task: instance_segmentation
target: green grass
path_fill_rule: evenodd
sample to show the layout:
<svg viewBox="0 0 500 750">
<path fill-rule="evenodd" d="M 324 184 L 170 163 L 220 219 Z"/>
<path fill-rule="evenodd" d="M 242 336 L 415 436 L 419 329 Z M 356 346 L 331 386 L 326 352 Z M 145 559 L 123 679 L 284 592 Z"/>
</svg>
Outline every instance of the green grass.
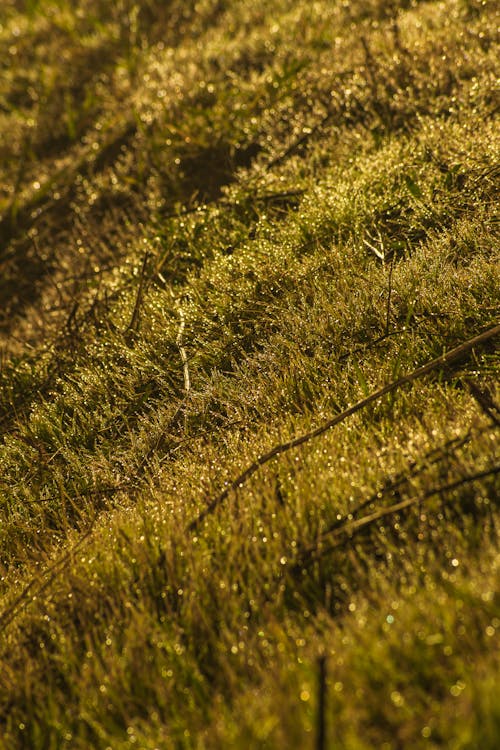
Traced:
<svg viewBox="0 0 500 750">
<path fill-rule="evenodd" d="M 241 2 L 7 0 L 0 10 L 0 543 L 0 748 L 24 748 L 314 748 L 318 721 L 318 659 L 325 655 L 327 748 L 441 748 L 495 750 L 500 740 L 498 429 L 498 335 L 467 351 L 462 358 L 401 386 L 298 447 L 281 450 L 227 493 L 223 490 L 270 450 L 317 429 L 361 399 L 499 324 L 497 47 L 495 3 L 458 0 L 419 2 Z"/>
</svg>

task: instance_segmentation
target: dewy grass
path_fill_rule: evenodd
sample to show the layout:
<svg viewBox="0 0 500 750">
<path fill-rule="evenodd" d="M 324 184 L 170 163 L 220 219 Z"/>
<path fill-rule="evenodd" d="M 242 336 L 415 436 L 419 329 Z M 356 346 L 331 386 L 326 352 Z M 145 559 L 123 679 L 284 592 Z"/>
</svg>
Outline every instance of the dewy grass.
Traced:
<svg viewBox="0 0 500 750">
<path fill-rule="evenodd" d="M 498 541 L 498 337 L 486 334 L 480 347 L 466 343 L 498 326 L 498 123 L 494 93 L 498 57 L 493 3 L 458 0 L 435 2 L 197 2 L 42 0 L 22 4 L 9 0 L 0 9 L 0 239 L 0 748 L 313 748 L 319 744 L 319 660 L 327 670 L 322 688 L 326 748 L 496 748 L 500 741 Z M 425 378 L 380 391 L 435 360 Z M 465 345 L 466 359 L 435 359 Z M 272 451 L 310 434 L 293 450 Z M 323 426 L 348 410 L 332 432 Z"/>
</svg>

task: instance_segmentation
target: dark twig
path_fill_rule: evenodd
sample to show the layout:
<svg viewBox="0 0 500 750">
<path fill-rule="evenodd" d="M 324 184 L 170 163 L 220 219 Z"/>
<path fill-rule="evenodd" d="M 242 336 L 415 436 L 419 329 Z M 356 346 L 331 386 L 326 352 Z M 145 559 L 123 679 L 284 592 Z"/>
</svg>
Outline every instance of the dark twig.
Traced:
<svg viewBox="0 0 500 750">
<path fill-rule="evenodd" d="M 137 332 L 140 314 L 140 309 L 144 292 L 146 280 L 146 269 L 149 256 L 149 251 L 146 251 L 143 261 L 140 276 L 134 308 L 130 322 L 124 334 L 125 335 Z"/>
<path fill-rule="evenodd" d="M 177 337 L 176 338 L 176 342 L 181 358 L 183 370 L 184 386 L 186 398 L 190 396 L 191 384 L 189 368 L 189 361 L 183 343 L 183 336 L 185 325 L 185 317 L 182 308 L 179 306 L 178 310 L 180 319 L 180 323 Z"/>
<path fill-rule="evenodd" d="M 274 447 L 251 463 L 240 475 L 227 486 L 225 490 L 209 502 L 206 507 L 187 527 L 187 531 L 194 531 L 206 517 L 212 513 L 224 502 L 231 492 L 237 490 L 263 466 L 276 457 L 287 451 L 298 447 L 323 434 L 352 415 L 363 409 L 404 385 L 412 382 L 424 376 L 437 369 L 444 367 L 465 357 L 476 347 L 500 334 L 500 324 L 474 337 L 410 373 L 382 387 L 363 399 L 326 422 L 316 429 Z"/>
<path fill-rule="evenodd" d="M 321 655 L 318 659 L 318 673 L 317 718 L 316 741 L 316 750 L 326 750 L 327 745 L 326 740 L 326 710 L 327 688 L 327 659 L 325 655 Z"/>
<path fill-rule="evenodd" d="M 496 403 L 491 394 L 487 389 L 482 389 L 469 378 L 465 378 L 464 380 L 472 396 L 483 412 L 491 421 L 496 427 L 500 426 L 500 408 Z"/>
<path fill-rule="evenodd" d="M 301 556 L 291 569 L 296 571 L 307 562 L 315 561 L 343 545 L 362 529 L 382 519 L 395 514 L 426 501 L 437 495 L 443 495 L 472 482 L 485 478 L 494 476 L 500 473 L 500 464 L 456 480 L 448 484 L 432 488 L 422 495 L 408 498 L 392 505 L 387 506 L 359 519 L 348 522 L 328 533 L 329 539 L 340 537 L 339 542 L 334 542 L 325 547 L 319 544 L 314 548 L 308 548 L 308 556 L 306 561 Z M 320 538 L 323 542 L 325 534 Z"/>
<path fill-rule="evenodd" d="M 394 268 L 395 258 L 394 253 L 391 258 L 388 277 L 388 291 L 386 311 L 386 317 L 385 334 L 388 335 L 389 333 L 390 319 L 391 306 L 392 286 L 392 280 Z"/>
<path fill-rule="evenodd" d="M 407 469 L 399 473 L 392 479 L 387 481 L 376 491 L 354 508 L 350 508 L 349 518 L 344 517 L 335 521 L 323 531 L 315 543 L 300 550 L 298 557 L 302 564 L 306 564 L 309 559 L 316 553 L 318 545 L 322 540 L 335 534 L 345 527 L 347 523 L 359 520 L 359 514 L 374 504 L 377 500 L 379 501 L 385 496 L 391 495 L 395 498 L 401 498 L 402 489 L 414 479 L 423 473 L 425 469 L 437 464 L 445 458 L 451 457 L 461 448 L 468 444 L 473 436 L 473 432 L 469 430 L 461 438 L 453 438 L 447 441 L 442 445 L 429 451 L 419 461 L 412 461 Z M 484 432 L 487 427 L 478 433 Z"/>
<path fill-rule="evenodd" d="M 453 438 L 445 442 L 445 444 L 431 450 L 418 461 L 412 461 L 406 470 L 399 473 L 391 480 L 386 482 L 383 486 L 354 508 L 350 509 L 350 516 L 354 517 L 385 495 L 392 494 L 400 497 L 401 489 L 413 479 L 419 476 L 428 467 L 438 464 L 444 457 L 448 458 L 454 454 L 461 448 L 470 442 L 473 433 L 469 430 L 462 438 Z M 344 518 L 335 522 L 323 532 L 323 535 L 328 535 L 345 524 L 346 519 Z M 304 550 L 305 555 L 308 550 Z"/>
<path fill-rule="evenodd" d="M 387 339 L 407 332 L 408 328 L 405 327 L 395 330 L 391 332 L 385 333 L 378 337 L 352 350 L 347 351 L 338 357 L 338 362 L 343 362 L 359 354 L 365 354 L 366 352 L 375 348 L 381 343 Z"/>
</svg>

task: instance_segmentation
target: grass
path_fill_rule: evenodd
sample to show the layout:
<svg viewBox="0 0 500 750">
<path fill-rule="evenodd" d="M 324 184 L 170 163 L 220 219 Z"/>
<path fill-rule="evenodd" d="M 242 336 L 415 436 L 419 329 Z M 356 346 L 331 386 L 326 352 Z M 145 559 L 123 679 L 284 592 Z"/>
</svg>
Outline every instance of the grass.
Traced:
<svg viewBox="0 0 500 750">
<path fill-rule="evenodd" d="M 0 12 L 0 236 L 0 748 L 313 748 L 317 739 L 319 660 L 326 657 L 326 746 L 344 748 L 496 748 L 499 740 L 498 357 L 493 334 L 451 361 L 439 360 L 423 378 L 404 377 L 498 325 L 498 129 L 494 82 L 498 71 L 494 3 L 466 0 L 328 3 L 198 2 L 7 1 Z M 337 416 L 365 399 L 364 406 L 323 430 Z M 400 384 L 371 399 L 380 388 L 396 381 Z"/>
</svg>

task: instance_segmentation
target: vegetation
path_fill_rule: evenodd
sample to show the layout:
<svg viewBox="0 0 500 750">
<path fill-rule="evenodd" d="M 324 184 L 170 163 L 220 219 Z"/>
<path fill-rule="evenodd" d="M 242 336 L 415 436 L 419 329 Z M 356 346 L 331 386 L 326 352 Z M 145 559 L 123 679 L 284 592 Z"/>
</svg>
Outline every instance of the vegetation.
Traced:
<svg viewBox="0 0 500 750">
<path fill-rule="evenodd" d="M 500 745 L 500 592 L 497 344 L 499 303 L 498 132 L 496 8 L 490 0 L 304 2 L 245 0 L 3 0 L 0 11 L 0 632 L 0 747 L 38 749 L 313 748 L 319 741 L 320 701 L 325 703 L 326 748 L 427 748 L 494 749 Z M 318 690 L 320 664 L 325 664 L 326 684 Z"/>
</svg>

